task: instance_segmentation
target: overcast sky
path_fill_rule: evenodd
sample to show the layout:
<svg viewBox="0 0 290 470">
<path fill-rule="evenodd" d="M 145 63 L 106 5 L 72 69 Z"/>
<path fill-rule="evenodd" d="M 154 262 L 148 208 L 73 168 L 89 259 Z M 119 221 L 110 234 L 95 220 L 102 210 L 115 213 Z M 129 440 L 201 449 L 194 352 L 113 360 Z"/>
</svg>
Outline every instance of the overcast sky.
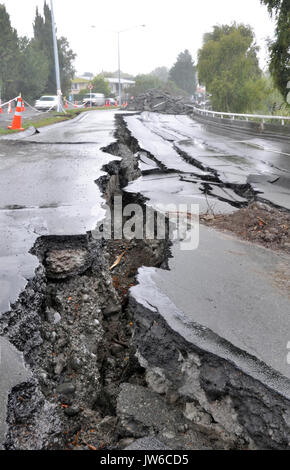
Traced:
<svg viewBox="0 0 290 470">
<path fill-rule="evenodd" d="M 58 34 L 66 37 L 77 56 L 75 66 L 79 73 L 89 72 L 98 73 L 103 70 L 112 71 L 117 69 L 117 31 L 133 27 L 132 30 L 120 34 L 121 70 L 133 74 L 148 73 L 158 66 L 172 66 L 180 52 L 187 48 L 195 59 L 197 51 L 201 46 L 203 34 L 211 30 L 214 24 L 228 24 L 234 21 L 250 24 L 254 29 L 260 49 L 260 65 L 265 68 L 267 56 L 265 39 L 273 36 L 275 27 L 274 21 L 270 19 L 266 7 L 261 5 L 259 0 L 103 0 L 53 0 Z M 13 25 L 20 35 L 32 36 L 32 25 L 37 5 L 42 13 L 44 0 L 0 0 L 0 2 L 5 4 Z M 145 28 L 133 26 L 145 24 Z"/>
</svg>

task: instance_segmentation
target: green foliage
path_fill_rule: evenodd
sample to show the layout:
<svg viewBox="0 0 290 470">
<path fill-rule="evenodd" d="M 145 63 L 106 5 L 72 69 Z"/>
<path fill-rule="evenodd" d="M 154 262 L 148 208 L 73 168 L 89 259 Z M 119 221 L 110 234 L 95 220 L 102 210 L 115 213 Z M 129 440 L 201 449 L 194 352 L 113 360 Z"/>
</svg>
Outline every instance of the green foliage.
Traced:
<svg viewBox="0 0 290 470">
<path fill-rule="evenodd" d="M 9 16 L 4 5 L 0 4 L 0 80 L 0 84 L 2 99 L 15 97 L 19 92 L 20 67 L 19 64 L 20 55 L 19 48 L 19 42 L 16 30 L 12 28 Z"/>
<path fill-rule="evenodd" d="M 61 37 L 58 41 L 59 60 L 60 68 L 60 75 L 62 90 L 65 95 L 69 94 L 71 87 L 71 81 L 75 74 L 75 70 L 73 65 L 76 55 L 70 48 L 68 41 L 65 37 Z"/>
<path fill-rule="evenodd" d="M 213 32 L 205 34 L 203 47 L 198 51 L 198 73 L 200 82 L 206 85 L 207 89 L 212 95 L 211 101 L 213 108 L 218 111 L 234 112 L 239 113 L 250 112 L 256 109 L 264 99 L 266 92 L 266 85 L 258 65 L 257 52 L 258 48 L 255 44 L 253 30 L 248 26 L 242 24 L 238 25 L 234 23 L 233 25 L 214 26 Z"/>
<path fill-rule="evenodd" d="M 152 74 L 144 74 L 142 75 L 137 75 L 135 78 L 135 85 L 130 87 L 129 92 L 132 96 L 137 96 L 151 89 L 159 89 L 167 92 L 173 95 L 187 95 L 187 93 L 179 88 L 174 81 L 168 80 L 165 82 L 156 76 Z"/>
<path fill-rule="evenodd" d="M 74 99 L 79 100 L 81 100 L 85 94 L 91 93 L 89 92 L 91 91 L 87 88 L 83 89 L 81 89 L 78 94 L 74 95 Z"/>
<path fill-rule="evenodd" d="M 290 79 L 290 0 L 259 0 L 267 6 L 270 14 L 275 16 L 276 20 L 276 36 L 274 41 L 270 42 L 269 46 L 270 54 L 270 70 L 275 84 L 286 101 L 287 93 L 287 84 Z"/>
<path fill-rule="evenodd" d="M 168 81 L 169 77 L 169 70 L 167 67 L 163 66 L 162 67 L 158 67 L 153 70 L 150 75 L 152 75 L 156 77 L 160 80 L 165 83 Z"/>
<path fill-rule="evenodd" d="M 48 77 L 48 71 L 49 67 L 47 58 L 35 40 L 30 41 L 25 37 L 20 39 L 20 64 L 21 74 L 23 78 L 20 85 L 20 89 L 25 99 L 29 101 L 32 101 L 39 97 L 45 89 Z"/>
<path fill-rule="evenodd" d="M 101 75 L 105 78 L 118 78 L 118 69 L 117 71 L 111 72 L 106 71 L 102 71 Z M 131 80 L 135 79 L 134 78 L 134 76 L 130 74 L 120 71 L 120 78 Z"/>
<path fill-rule="evenodd" d="M 176 62 L 170 70 L 169 75 L 169 79 L 176 83 L 177 87 L 191 95 L 195 93 L 196 89 L 196 68 L 193 61 L 191 56 L 188 50 L 184 50 L 186 51 L 180 53 L 177 58 Z"/>
<path fill-rule="evenodd" d="M 178 87 L 174 81 L 168 80 L 163 86 L 162 88 L 166 91 L 175 96 L 182 96 L 187 97 L 188 95 L 188 93 Z"/>
<path fill-rule="evenodd" d="M 158 88 L 162 88 L 164 84 L 163 83 L 160 79 L 150 74 L 145 74 L 141 75 L 137 75 L 135 79 L 135 83 L 136 82 L 134 86 L 130 87 L 130 92 L 133 96 L 137 96 L 149 90 L 149 89 Z"/>
<path fill-rule="evenodd" d="M 110 89 L 107 79 L 106 81 L 104 77 L 101 73 L 94 78 L 92 82 L 93 88 L 92 92 L 97 93 L 103 93 L 106 97 L 110 96 Z"/>
<path fill-rule="evenodd" d="M 101 93 L 105 95 L 105 97 L 109 97 L 111 94 L 110 88 L 108 83 L 106 79 L 104 78 L 102 74 L 98 74 L 92 81 L 93 89 L 91 90 L 87 87 L 79 91 L 78 95 L 75 95 L 75 99 L 80 100 L 82 99 L 84 95 L 90 93 L 90 92 L 95 93 Z"/>
<path fill-rule="evenodd" d="M 283 96 L 277 88 L 272 77 L 267 74 L 264 78 L 266 86 L 266 95 L 263 102 L 259 108 L 254 112 L 257 114 L 262 114 L 281 115 L 285 116 L 289 115 L 290 110 L 288 105 L 288 111 L 287 109 L 287 105 L 284 100 Z"/>
<path fill-rule="evenodd" d="M 274 11 L 276 15 L 281 8 L 284 1 L 285 0 L 261 0 L 261 3 L 264 3 L 268 8 L 269 13 L 272 15 L 273 14 L 273 10 Z M 286 1 L 285 3 L 287 3 Z"/>
<path fill-rule="evenodd" d="M 43 18 L 39 13 L 37 8 L 36 13 L 35 20 L 33 25 L 34 29 L 34 39 L 40 51 L 41 51 L 46 55 L 48 62 L 48 77 L 44 92 L 52 94 L 56 94 L 56 82 L 55 71 L 54 56 L 52 30 L 51 12 L 49 7 L 46 2 L 44 3 Z M 57 40 L 58 44 L 58 48 L 60 69 L 60 74 L 62 90 L 64 95 L 68 94 L 70 90 L 71 81 L 74 76 L 75 71 L 73 66 L 73 62 L 76 56 L 70 48 L 67 39 L 62 37 Z"/>
</svg>

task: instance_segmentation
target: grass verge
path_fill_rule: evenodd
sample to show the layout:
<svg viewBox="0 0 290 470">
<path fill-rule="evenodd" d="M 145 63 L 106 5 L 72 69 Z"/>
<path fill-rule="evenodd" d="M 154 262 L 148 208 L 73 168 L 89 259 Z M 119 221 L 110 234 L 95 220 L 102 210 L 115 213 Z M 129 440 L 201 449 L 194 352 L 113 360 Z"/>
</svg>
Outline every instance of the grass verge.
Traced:
<svg viewBox="0 0 290 470">
<path fill-rule="evenodd" d="M 113 110 L 114 108 L 109 109 L 105 107 L 80 108 L 76 109 L 67 110 L 66 113 L 61 113 L 51 112 L 45 115 L 38 115 L 32 116 L 26 120 L 25 117 L 22 120 L 22 128 L 26 129 L 32 126 L 39 128 L 54 124 L 60 122 L 66 121 L 72 119 L 80 114 L 84 112 L 100 110 Z M 0 130 L 0 135 L 5 135 L 20 132 L 22 131 L 17 130 L 12 130 L 2 127 Z"/>
</svg>

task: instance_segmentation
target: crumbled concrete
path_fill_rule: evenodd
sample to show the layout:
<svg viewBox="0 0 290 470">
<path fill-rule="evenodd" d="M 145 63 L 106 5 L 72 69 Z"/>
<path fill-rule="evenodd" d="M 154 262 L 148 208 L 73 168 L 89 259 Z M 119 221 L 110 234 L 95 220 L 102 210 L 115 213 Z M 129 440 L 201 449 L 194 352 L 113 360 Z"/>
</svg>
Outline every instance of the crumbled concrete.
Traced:
<svg viewBox="0 0 290 470">
<path fill-rule="evenodd" d="M 0 378 L 1 376 L 0 385 L 0 449 L 2 449 L 5 437 L 5 433 L 7 428 L 5 412 L 7 408 L 8 394 L 12 388 L 28 380 L 31 375 L 29 370 L 24 363 L 23 356 L 9 341 L 2 337 L 0 337 Z"/>
<path fill-rule="evenodd" d="M 153 437 L 143 437 L 145 438 L 138 439 L 127 447 L 124 449 L 127 450 L 171 450 L 170 448 L 165 445 L 160 441 L 157 439 Z"/>
<path fill-rule="evenodd" d="M 134 342 L 139 360 L 142 365 L 146 370 L 146 377 L 150 376 L 149 371 L 161 370 L 169 389 L 167 396 L 174 394 L 176 402 L 181 402 L 184 416 L 201 431 L 227 440 L 230 448 L 239 448 L 288 449 L 290 440 L 289 413 L 290 406 L 288 400 L 269 388 L 240 370 L 228 361 L 216 355 L 202 350 L 171 329 L 158 312 L 149 309 L 130 298 L 130 309 L 134 317 Z"/>
<path fill-rule="evenodd" d="M 170 448 L 177 449 L 206 449 L 213 448 L 217 449 L 234 448 L 234 443 L 229 436 L 224 432 L 219 434 L 214 432 L 209 428 L 202 429 L 188 420 L 182 411 L 183 407 L 175 403 L 171 404 L 157 393 L 154 392 L 147 388 L 131 384 L 125 383 L 121 385 L 121 390 L 117 402 L 117 415 L 119 419 L 118 431 L 121 436 L 139 438 L 149 436 L 155 436 L 163 443 Z"/>
<path fill-rule="evenodd" d="M 87 270 L 90 264 L 90 259 L 87 251 L 82 249 L 68 249 L 64 250 L 58 249 L 49 251 L 46 257 L 45 262 L 48 277 L 53 278 L 62 279 L 71 276 L 79 274 Z"/>
<path fill-rule="evenodd" d="M 132 100 L 129 103 L 127 107 L 128 110 L 146 111 L 151 111 L 160 113 L 173 114 L 188 114 L 192 113 L 192 109 L 186 105 L 191 101 L 182 96 L 177 97 L 172 95 L 168 92 L 158 89 L 151 89 L 137 96 Z"/>
<path fill-rule="evenodd" d="M 143 264 L 166 267 L 169 255 L 168 242 L 154 241 L 97 241 L 89 234 L 73 237 L 39 237 L 33 250 L 41 262 L 35 276 L 17 302 L 0 320 L 0 331 L 24 356 L 26 363 L 30 365 L 33 377 L 15 386 L 9 396 L 7 421 L 8 429 L 5 445 L 7 449 L 141 449 L 220 449 L 289 448 L 289 404 L 284 399 L 222 359 L 198 349 L 171 330 L 159 314 L 143 307 L 131 299 L 128 307 L 128 290 L 136 281 L 136 270 Z M 103 168 L 107 173 L 97 181 L 110 205 L 115 193 L 121 195 L 126 202 L 136 201 L 136 195 L 123 194 L 122 188 L 141 174 L 137 163 L 142 151 L 119 115 L 115 143 L 102 150 L 120 157 Z M 153 94 L 152 103 L 143 103 L 148 107 L 162 108 L 159 95 Z M 154 171 L 166 171 L 162 163 L 145 153 L 154 163 Z M 112 272 L 109 267 L 124 250 L 122 261 Z M 172 107 L 169 98 L 164 113 Z M 144 199 L 140 196 L 137 201 L 144 207 Z M 208 178 L 217 181 L 213 172 Z"/>
</svg>

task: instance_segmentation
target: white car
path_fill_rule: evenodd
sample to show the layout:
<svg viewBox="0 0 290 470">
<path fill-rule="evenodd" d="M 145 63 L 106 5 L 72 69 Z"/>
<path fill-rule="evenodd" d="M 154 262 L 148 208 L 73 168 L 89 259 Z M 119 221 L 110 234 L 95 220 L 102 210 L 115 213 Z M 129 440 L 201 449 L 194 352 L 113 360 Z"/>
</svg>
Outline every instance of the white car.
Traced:
<svg viewBox="0 0 290 470">
<path fill-rule="evenodd" d="M 96 106 L 103 106 L 105 103 L 105 98 L 104 94 L 98 93 L 89 93 L 84 95 L 83 101 L 82 101 L 85 107 Z"/>
<path fill-rule="evenodd" d="M 111 106 L 114 106 L 116 102 L 117 101 L 113 98 L 109 97 L 110 98 L 106 98 L 106 100 L 109 104 L 110 103 Z"/>
<path fill-rule="evenodd" d="M 51 109 L 52 110 L 56 110 L 58 106 L 58 97 L 55 95 L 43 95 L 45 96 L 41 96 L 39 100 L 37 100 L 35 104 L 35 108 L 39 110 L 47 110 Z"/>
</svg>

